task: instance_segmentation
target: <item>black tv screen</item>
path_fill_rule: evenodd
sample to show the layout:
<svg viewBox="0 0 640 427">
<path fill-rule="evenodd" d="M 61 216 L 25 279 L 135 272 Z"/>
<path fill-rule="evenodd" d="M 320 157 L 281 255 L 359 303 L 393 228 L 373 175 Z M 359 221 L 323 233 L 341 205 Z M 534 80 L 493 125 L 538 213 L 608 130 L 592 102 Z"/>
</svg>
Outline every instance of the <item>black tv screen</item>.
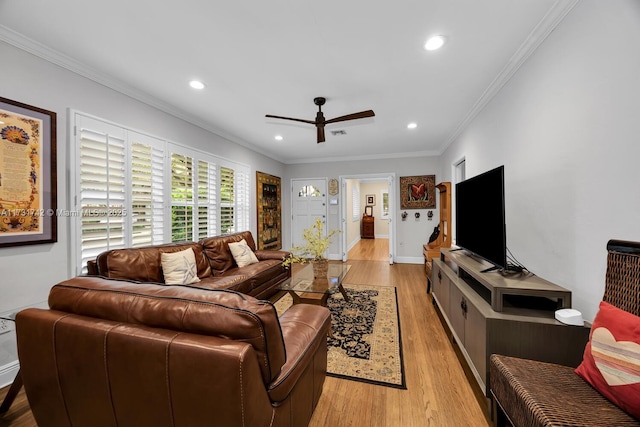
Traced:
<svg viewBox="0 0 640 427">
<path fill-rule="evenodd" d="M 456 184 L 456 245 L 488 261 L 498 267 L 503 269 L 507 268 L 504 186 L 504 165 Z"/>
</svg>

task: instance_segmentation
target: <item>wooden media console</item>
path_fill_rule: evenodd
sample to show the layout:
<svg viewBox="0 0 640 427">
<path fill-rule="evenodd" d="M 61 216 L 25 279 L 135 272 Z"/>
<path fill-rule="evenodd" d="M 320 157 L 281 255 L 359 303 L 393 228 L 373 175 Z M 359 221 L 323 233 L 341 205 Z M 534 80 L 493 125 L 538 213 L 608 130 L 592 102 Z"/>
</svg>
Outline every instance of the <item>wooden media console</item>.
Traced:
<svg viewBox="0 0 640 427">
<path fill-rule="evenodd" d="M 576 367 L 582 360 L 583 352 L 589 336 L 590 326 L 568 326 L 554 319 L 555 310 L 571 307 L 571 291 L 533 275 L 525 273 L 503 273 L 499 271 L 483 272 L 490 264 L 468 255 L 464 250 L 442 249 L 440 259 L 434 258 L 431 279 L 433 300 L 451 334 L 452 339 L 460 348 L 462 354 L 485 397 L 489 390 L 489 356 L 494 353 L 555 363 Z"/>
</svg>

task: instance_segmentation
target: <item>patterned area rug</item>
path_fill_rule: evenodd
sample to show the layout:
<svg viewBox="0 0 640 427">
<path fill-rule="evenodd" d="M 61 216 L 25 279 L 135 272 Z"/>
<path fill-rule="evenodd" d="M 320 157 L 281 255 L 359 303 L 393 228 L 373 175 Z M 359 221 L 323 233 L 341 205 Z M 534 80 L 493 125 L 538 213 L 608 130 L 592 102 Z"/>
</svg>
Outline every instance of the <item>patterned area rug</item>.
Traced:
<svg viewBox="0 0 640 427">
<path fill-rule="evenodd" d="M 341 378 L 406 389 L 402 356 L 402 350 L 396 291 L 395 287 L 367 285 L 355 285 L 345 284 L 344 287 L 351 300 L 346 302 L 340 292 L 333 294 L 328 300 L 328 306 L 332 315 L 332 328 L 333 338 L 328 337 L 328 375 Z M 290 295 L 286 294 L 275 303 L 278 314 L 282 313 L 293 303 Z"/>
</svg>

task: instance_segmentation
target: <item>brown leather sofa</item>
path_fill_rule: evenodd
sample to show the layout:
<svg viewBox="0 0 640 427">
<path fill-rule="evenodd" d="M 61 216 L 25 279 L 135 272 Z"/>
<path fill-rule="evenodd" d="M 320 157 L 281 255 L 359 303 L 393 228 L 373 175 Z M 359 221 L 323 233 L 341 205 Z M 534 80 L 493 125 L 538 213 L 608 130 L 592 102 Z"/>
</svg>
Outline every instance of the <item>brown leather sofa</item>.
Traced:
<svg viewBox="0 0 640 427">
<path fill-rule="evenodd" d="M 19 359 L 26 393 L 34 416 L 39 426 L 217 426 L 276 426 L 293 427 L 307 426 L 321 393 L 326 372 L 327 356 L 326 338 L 330 325 L 329 311 L 324 307 L 300 304 L 292 306 L 279 319 L 272 304 L 237 292 L 222 290 L 203 290 L 190 287 L 138 283 L 88 276 L 69 279 L 53 287 L 49 296 L 49 310 L 27 309 L 19 312 L 16 319 Z"/>
<path fill-rule="evenodd" d="M 208 237 L 197 242 L 174 243 L 137 248 L 115 249 L 101 253 L 94 262 L 88 262 L 89 274 L 110 278 L 131 280 L 141 282 L 164 283 L 161 260 L 161 253 L 170 253 L 192 248 L 194 252 L 200 281 L 190 286 L 211 289 L 226 289 L 233 290 L 262 299 L 267 299 L 277 292 L 276 289 L 279 284 L 291 277 L 291 271 L 281 266 L 283 258 L 289 255 L 287 251 L 257 250 L 250 230 L 223 236 Z M 244 239 L 255 254 L 260 262 L 239 268 L 230 252 L 228 244 L 232 242 L 238 242 Z"/>
</svg>

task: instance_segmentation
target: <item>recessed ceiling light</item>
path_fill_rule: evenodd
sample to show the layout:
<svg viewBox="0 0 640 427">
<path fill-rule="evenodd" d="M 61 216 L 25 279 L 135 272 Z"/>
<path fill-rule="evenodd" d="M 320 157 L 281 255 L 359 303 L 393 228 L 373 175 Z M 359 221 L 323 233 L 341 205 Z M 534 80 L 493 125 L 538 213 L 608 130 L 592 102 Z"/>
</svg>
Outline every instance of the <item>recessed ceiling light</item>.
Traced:
<svg viewBox="0 0 640 427">
<path fill-rule="evenodd" d="M 281 135 L 277 135 L 273 138 L 278 141 L 279 141 L 283 140 L 283 136 Z"/>
<path fill-rule="evenodd" d="M 407 126 L 408 129 L 415 129 L 417 126 L 417 124 L 413 122 L 411 124 L 410 122 Z"/>
<path fill-rule="evenodd" d="M 441 35 L 437 35 L 428 39 L 424 46 L 425 49 L 429 51 L 437 50 L 443 46 L 445 42 L 445 37 Z"/>
<path fill-rule="evenodd" d="M 204 89 L 205 85 L 205 84 L 200 81 L 196 80 L 192 80 L 189 84 L 192 88 L 197 89 Z"/>
</svg>

